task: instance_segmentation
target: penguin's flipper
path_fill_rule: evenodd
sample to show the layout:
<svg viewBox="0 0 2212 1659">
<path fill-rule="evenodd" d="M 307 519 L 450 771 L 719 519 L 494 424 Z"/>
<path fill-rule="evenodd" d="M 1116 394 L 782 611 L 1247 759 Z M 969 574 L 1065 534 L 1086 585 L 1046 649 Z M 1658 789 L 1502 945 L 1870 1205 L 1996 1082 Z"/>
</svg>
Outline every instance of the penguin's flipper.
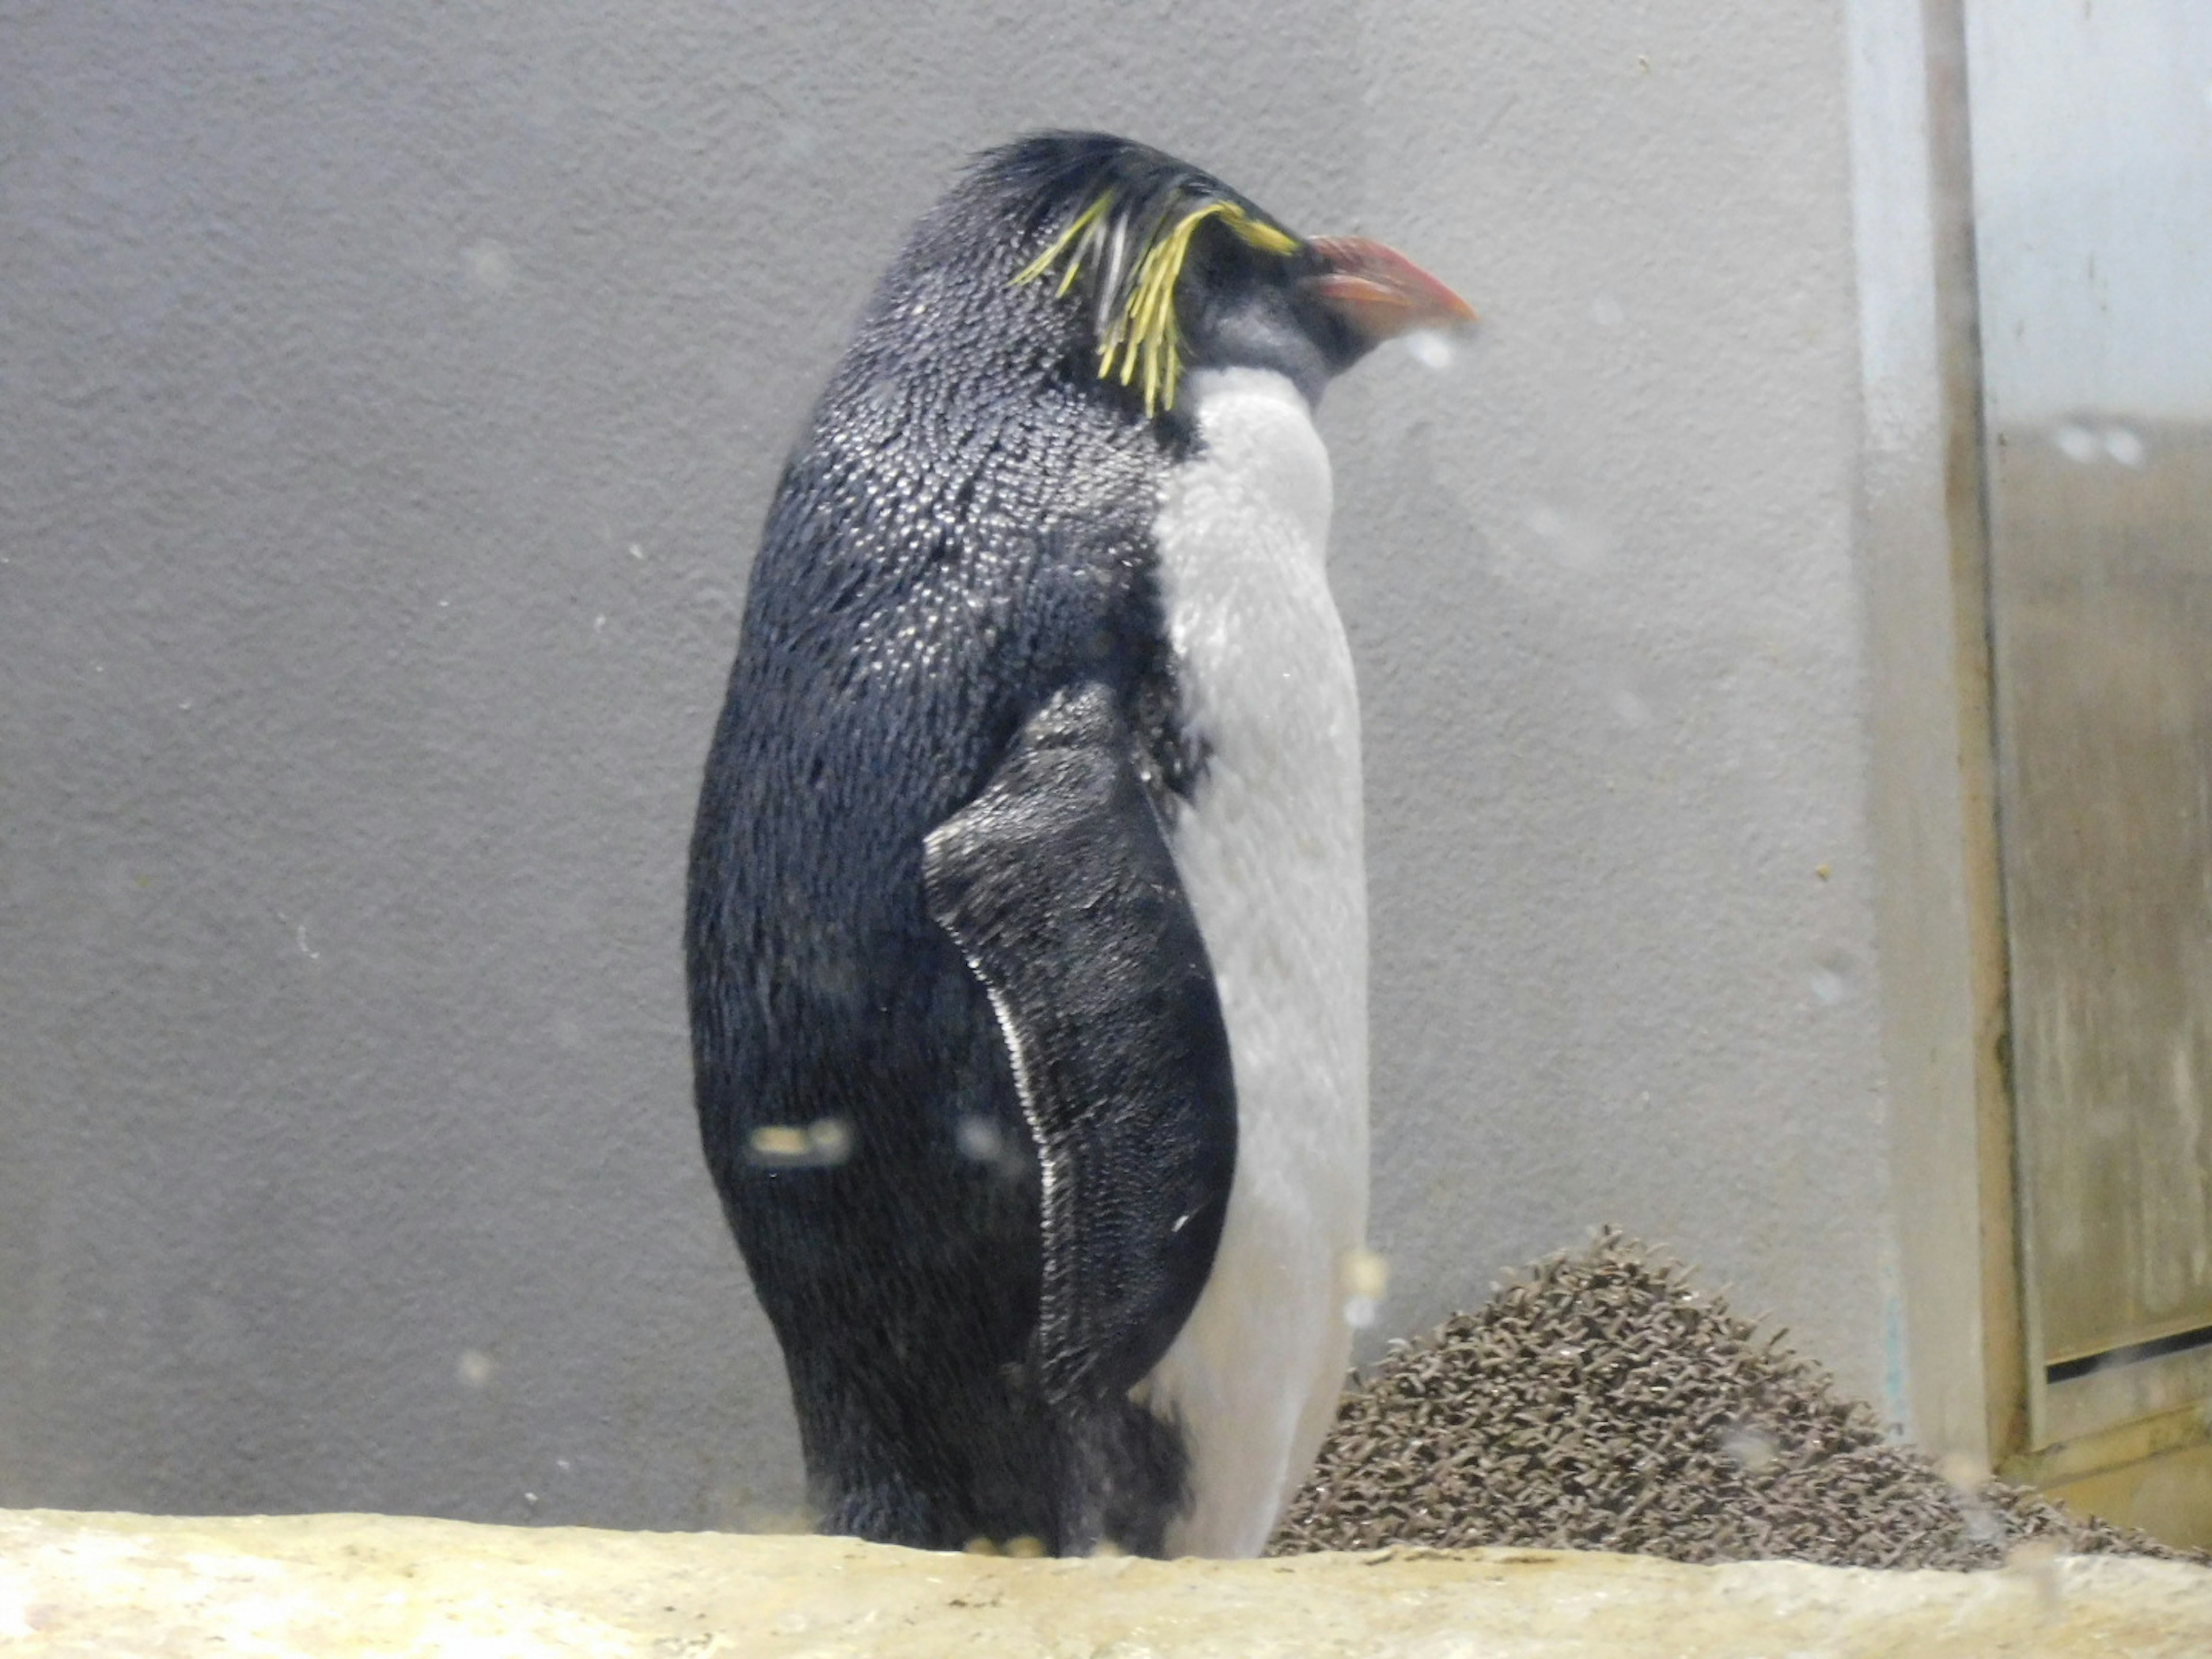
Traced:
<svg viewBox="0 0 2212 1659">
<path fill-rule="evenodd" d="M 1235 1171 L 1237 1106 L 1227 1034 L 1203 940 L 1133 759 L 1132 733 L 1109 689 L 1093 682 L 1062 691 L 1030 718 L 981 795 L 927 836 L 924 869 L 927 906 L 989 992 L 1042 1167 L 1042 1268 L 1038 1350 L 1046 1397 L 1064 1401 L 1127 1390 L 1154 1366 L 1186 1320 L 1211 1270 Z"/>
</svg>

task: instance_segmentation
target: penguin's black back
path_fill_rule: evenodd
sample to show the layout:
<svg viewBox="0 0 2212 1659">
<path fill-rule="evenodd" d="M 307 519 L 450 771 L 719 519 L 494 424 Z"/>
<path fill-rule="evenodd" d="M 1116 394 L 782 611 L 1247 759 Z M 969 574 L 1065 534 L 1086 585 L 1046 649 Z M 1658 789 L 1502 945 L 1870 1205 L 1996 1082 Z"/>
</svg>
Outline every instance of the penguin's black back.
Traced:
<svg viewBox="0 0 2212 1659">
<path fill-rule="evenodd" d="M 1060 689 L 1085 680 L 1109 687 L 1138 741 L 1139 773 L 1164 811 L 1185 780 L 1154 571 L 1152 526 L 1177 439 L 1097 373 L 1082 317 L 1045 283 L 1013 282 L 1097 179 L 1102 137 L 1050 134 L 988 156 L 918 228 L 876 292 L 781 481 L 751 576 L 738 653 L 708 760 L 692 851 L 687 935 L 698 1105 L 709 1166 L 789 1365 L 809 1467 L 834 1528 L 937 1547 L 1027 1533 L 1057 1548 L 1053 1472 L 1069 1455 L 1037 1394 L 1030 1341 L 1037 1322 L 1040 1261 L 1036 1156 L 988 995 L 924 901 L 924 837 L 981 790 L 1023 723 Z M 1097 1431 L 1123 1441 L 1110 1455 L 1139 1474 L 1109 1535 L 1152 1547 L 1181 1474 L 1172 1434 L 1131 1407 Z"/>
</svg>

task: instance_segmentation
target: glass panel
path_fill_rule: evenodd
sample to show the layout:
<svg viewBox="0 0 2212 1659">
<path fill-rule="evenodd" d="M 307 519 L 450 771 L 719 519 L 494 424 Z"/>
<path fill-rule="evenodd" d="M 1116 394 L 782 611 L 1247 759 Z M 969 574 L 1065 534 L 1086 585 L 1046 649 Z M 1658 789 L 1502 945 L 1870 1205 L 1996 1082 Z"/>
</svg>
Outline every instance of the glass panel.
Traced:
<svg viewBox="0 0 2212 1659">
<path fill-rule="evenodd" d="M 2037 4 L 1971 0 L 1968 8 L 1977 220 L 1990 454 L 1992 580 L 2003 853 L 2013 953 L 2015 1054 L 2030 1336 L 2039 1364 L 2062 1364 L 2212 1323 L 2212 9 L 2190 0 Z"/>
</svg>

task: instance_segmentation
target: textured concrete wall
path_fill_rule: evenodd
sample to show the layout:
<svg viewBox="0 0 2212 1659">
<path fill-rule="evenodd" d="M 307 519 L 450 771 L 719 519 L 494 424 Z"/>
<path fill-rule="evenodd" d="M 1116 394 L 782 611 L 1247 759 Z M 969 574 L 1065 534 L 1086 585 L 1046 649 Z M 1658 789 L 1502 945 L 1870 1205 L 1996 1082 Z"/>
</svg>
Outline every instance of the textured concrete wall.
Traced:
<svg viewBox="0 0 2212 1659">
<path fill-rule="evenodd" d="M 1865 651 L 1852 524 L 1860 428 L 1844 31 L 1837 8 L 1369 3 L 586 8 L 553 5 L 289 7 L 0 4 L 0 1503 L 199 1510 L 362 1508 L 662 1527 L 748 1521 L 798 1494 L 781 1375 L 694 1150 L 678 948 L 683 842 L 752 541 L 783 451 L 880 264 L 965 153 L 1032 125 L 1106 125 L 1188 154 L 1303 227 L 1386 236 L 1468 294 L 1488 331 L 1444 375 L 1392 353 L 1340 387 L 1324 416 L 1339 473 L 1337 577 L 1366 696 L 1376 963 L 1376 1242 L 1397 1266 L 1386 1328 L 1407 1331 L 1482 1296 L 1498 1271 L 1608 1219 L 1670 1242 L 1870 1394 L 1885 1386 L 1887 1190 L 1866 796 Z"/>
</svg>

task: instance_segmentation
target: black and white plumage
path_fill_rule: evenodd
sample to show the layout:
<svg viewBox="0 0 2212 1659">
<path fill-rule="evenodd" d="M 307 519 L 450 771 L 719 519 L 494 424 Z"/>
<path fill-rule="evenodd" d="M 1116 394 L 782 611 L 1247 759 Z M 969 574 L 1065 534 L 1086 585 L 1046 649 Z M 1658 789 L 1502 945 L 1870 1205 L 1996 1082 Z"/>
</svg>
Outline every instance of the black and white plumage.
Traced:
<svg viewBox="0 0 2212 1659">
<path fill-rule="evenodd" d="M 878 289 L 783 477 L 753 572 L 729 696 L 710 751 L 693 845 L 687 938 L 698 1105 L 710 1170 L 785 1356 L 824 1529 L 929 1547 L 1028 1535 L 1052 1549 L 1255 1553 L 1317 1446 L 1346 1356 L 1341 1273 L 1365 1225 L 1365 943 L 1356 694 L 1323 567 L 1330 483 L 1310 409 L 1328 379 L 1391 331 L 1468 319 L 1449 291 L 1375 243 L 1300 240 L 1214 179 L 1152 150 L 1103 135 L 1043 134 L 987 155 L 920 225 Z"/>
</svg>

